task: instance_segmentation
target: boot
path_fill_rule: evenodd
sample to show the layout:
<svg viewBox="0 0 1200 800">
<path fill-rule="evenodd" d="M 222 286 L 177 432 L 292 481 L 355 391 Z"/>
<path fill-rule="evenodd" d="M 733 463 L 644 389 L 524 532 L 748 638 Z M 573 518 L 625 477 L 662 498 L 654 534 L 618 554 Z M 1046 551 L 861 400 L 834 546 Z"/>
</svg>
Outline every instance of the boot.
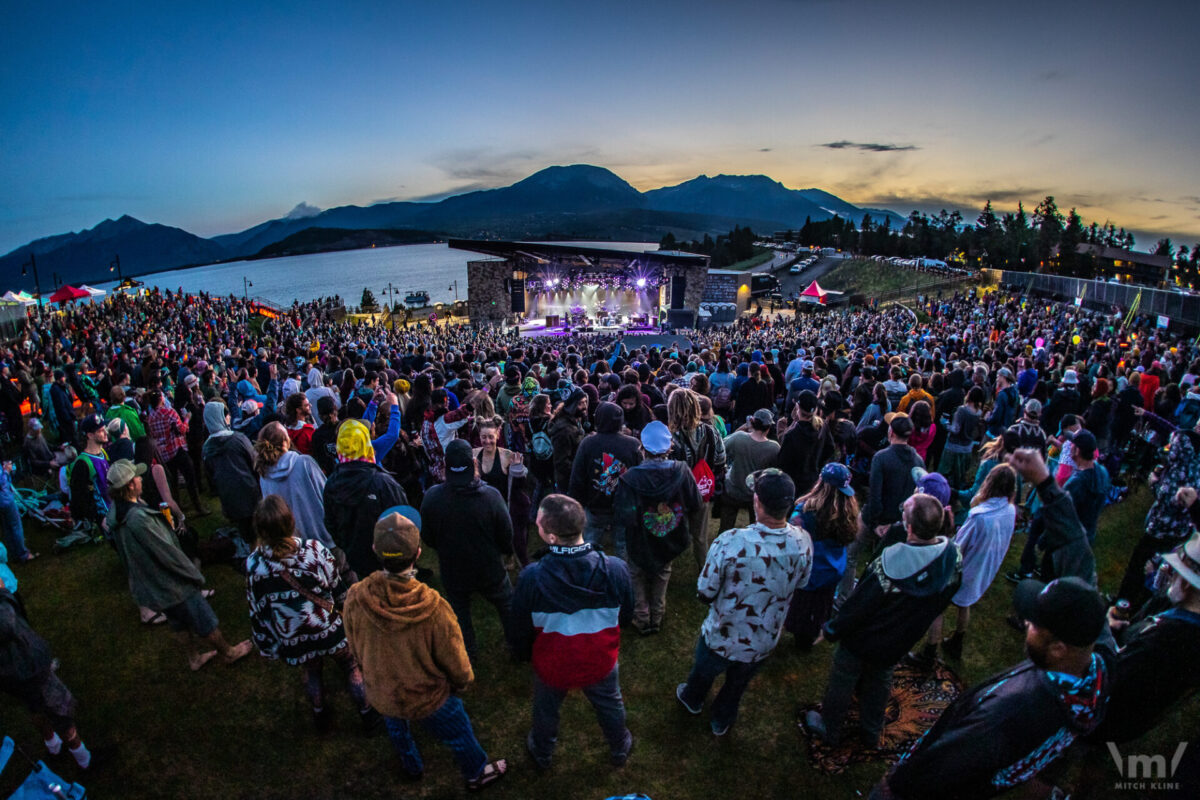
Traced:
<svg viewBox="0 0 1200 800">
<path fill-rule="evenodd" d="M 937 646 L 934 644 L 927 644 L 922 647 L 919 653 L 909 653 L 903 658 L 901 663 L 911 667 L 923 673 L 932 669 L 936 660 L 937 652 Z"/>
</svg>

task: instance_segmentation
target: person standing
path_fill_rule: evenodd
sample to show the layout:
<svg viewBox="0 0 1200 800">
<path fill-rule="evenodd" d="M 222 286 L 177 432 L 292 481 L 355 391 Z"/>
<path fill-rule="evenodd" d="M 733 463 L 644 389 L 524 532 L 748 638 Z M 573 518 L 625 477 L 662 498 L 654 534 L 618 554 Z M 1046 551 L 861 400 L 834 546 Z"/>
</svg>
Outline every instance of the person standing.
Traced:
<svg viewBox="0 0 1200 800">
<path fill-rule="evenodd" d="M 810 535 L 813 541 L 813 565 L 808 583 L 794 592 L 784 628 L 795 636 L 797 646 L 804 652 L 810 650 L 831 615 L 836 588 L 847 567 L 846 547 L 854 541 L 859 529 L 860 511 L 851 482 L 851 471 L 842 463 L 829 463 L 823 468 L 818 483 L 811 492 L 797 500 L 791 522 Z"/>
<path fill-rule="evenodd" d="M 571 475 L 576 455 L 585 435 L 584 422 L 587 418 L 589 399 L 582 389 L 574 388 L 554 413 L 546 429 L 547 434 L 553 447 L 553 462 L 554 484 L 560 491 L 569 492 Z M 535 435 L 534 445 L 536 458 L 538 442 Z"/>
<path fill-rule="evenodd" d="M 688 526 L 697 573 L 703 568 L 709 544 L 709 531 L 711 519 L 712 498 L 718 491 L 717 477 L 725 474 L 726 458 L 723 441 L 711 424 L 702 421 L 699 403 L 694 392 L 683 389 L 672 392 L 667 401 L 668 425 L 674 442 L 671 457 L 684 462 L 694 476 L 707 471 L 701 465 L 707 465 L 712 482 L 707 488 L 697 479 L 701 500 L 700 507 L 689 514 Z"/>
<path fill-rule="evenodd" d="M 107 428 L 99 416 L 94 414 L 84 417 L 79 424 L 79 429 L 84 438 L 84 446 L 76 458 L 65 467 L 70 497 L 69 505 L 72 517 L 78 525 L 82 523 L 96 531 L 105 524 L 111 501 L 107 476 L 109 464 L 104 448 L 109 441 Z"/>
<path fill-rule="evenodd" d="M 376 463 L 369 430 L 365 424 L 355 419 L 346 419 L 339 427 L 337 440 L 338 464 L 326 482 L 323 493 L 324 525 L 337 547 L 344 552 L 350 568 L 361 578 L 379 569 L 379 561 L 373 549 L 373 532 L 375 523 L 386 509 L 409 504 L 405 492 L 392 476 Z"/>
<path fill-rule="evenodd" d="M 602 402 L 597 407 L 594 432 L 584 437 L 575 455 L 569 487 L 569 495 L 579 500 L 584 507 L 587 520 L 584 539 L 600 548 L 606 533 L 611 529 L 615 554 L 620 558 L 626 558 L 626 528 L 614 518 L 614 500 L 621 476 L 629 469 L 639 464 L 642 458 L 638 440 L 620 432 L 624 415 L 620 406 L 614 403 Z"/>
<path fill-rule="evenodd" d="M 176 531 L 157 508 L 152 509 L 141 500 L 144 465 L 136 465 L 126 460 L 117 460 L 107 472 L 114 502 L 108 513 L 108 525 L 118 553 L 127 571 L 130 590 L 137 605 L 165 614 L 173 631 L 179 632 L 191 670 L 198 670 L 219 653 L 226 664 L 232 664 L 250 653 L 254 647 L 249 639 L 231 646 L 220 631 L 218 619 L 201 591 L 206 579 L 181 549 Z M 216 650 L 201 652 L 192 650 L 191 637 L 197 637 L 212 645 Z"/>
<path fill-rule="evenodd" d="M 614 502 L 615 521 L 628 538 L 629 564 L 635 599 L 633 626 L 643 635 L 658 633 L 665 615 L 666 595 L 673 559 L 687 549 L 689 542 L 688 515 L 697 509 L 701 501 L 695 481 L 683 462 L 668 459 L 673 442 L 670 431 L 662 422 L 654 421 L 643 428 L 640 438 L 648 459 L 624 473 L 620 478 Z"/>
<path fill-rule="evenodd" d="M 610 762 L 615 766 L 624 766 L 634 743 L 626 724 L 626 714 L 619 681 L 620 626 L 632 621 L 633 595 L 628 569 L 622 560 L 604 555 L 584 540 L 585 513 L 578 501 L 562 494 L 550 494 L 542 500 L 536 520 L 539 535 L 549 547 L 545 555 L 522 570 L 515 592 L 510 633 L 514 656 L 532 662 L 534 677 L 532 726 L 525 743 L 535 763 L 542 769 L 550 767 L 558 732 L 560 707 L 568 691 L 581 690 L 592 705 L 609 747 Z"/>
<path fill-rule="evenodd" d="M 723 477 L 725 490 L 722 496 L 719 528 L 721 532 L 734 528 L 740 511 L 744 509 L 748 511 L 753 522 L 753 495 L 746 483 L 751 474 L 775 465 L 780 453 L 780 443 L 767 438 L 776 421 L 770 409 L 760 409 L 751 416 L 741 428 L 724 439 L 727 467 L 726 473 Z"/>
<path fill-rule="evenodd" d="M 325 475 L 312 457 L 292 449 L 297 445 L 281 422 L 271 422 L 260 431 L 255 447 L 256 453 L 254 468 L 258 474 L 263 495 L 277 495 L 284 499 L 294 516 L 298 533 L 304 540 L 315 539 L 330 549 L 336 546 L 325 524 L 324 493 L 326 481 Z"/>
<path fill-rule="evenodd" d="M 447 446 L 445 454 L 446 481 L 430 488 L 423 498 L 420 510 L 425 543 L 438 553 L 439 566 L 446 597 L 458 620 L 466 650 L 473 663 L 478 656 L 471 612 L 471 599 L 476 593 L 481 595 L 496 608 L 503 630 L 507 631 L 511 613 L 512 589 L 504 564 L 504 556 L 513 554 L 511 519 L 503 498 L 498 491 L 478 478 L 470 444 L 466 440 L 456 439 Z"/>
<path fill-rule="evenodd" d="M 907 534 L 906 541 L 886 547 L 832 618 L 824 625 L 822 639 L 838 644 L 820 711 L 807 711 L 802 724 L 814 736 L 831 745 L 840 744 L 842 724 L 856 693 L 858 698 L 863 746 L 877 748 L 884 721 L 884 714 L 891 687 L 893 668 L 924 635 L 933 621 L 940 616 L 961 584 L 962 556 L 956 544 L 940 534 L 950 513 L 936 497 L 916 493 L 903 502 L 903 520 Z"/>
<path fill-rule="evenodd" d="M 1017 613 L 1025 622 L 1025 649 L 1029 659 L 963 693 L 948 706 L 936 722 L 897 763 L 871 793 L 872 800 L 949 800 L 993 797 L 1030 780 L 1057 759 L 1077 740 L 1095 731 L 1104 718 L 1111 691 L 1111 665 L 1093 648 L 1105 625 L 1105 607 L 1095 588 L 1079 578 L 1069 577 L 1046 584 L 1031 580 L 1023 581 L 1013 595 Z"/>
<path fill-rule="evenodd" d="M 785 430 L 786 420 L 781 419 L 779 426 L 780 453 L 778 467 L 790 476 L 800 494 L 806 494 L 816 483 L 824 460 L 823 446 L 824 442 L 815 417 L 819 402 L 816 394 L 807 389 L 798 393 L 791 414 L 791 424 Z"/>
<path fill-rule="evenodd" d="M 457 696 L 475 680 L 452 609 L 434 589 L 416 579 L 416 562 L 421 553 L 419 529 L 406 517 L 394 511 L 375 522 L 372 533 L 372 547 L 382 567 L 349 588 L 343 612 L 346 637 L 362 671 L 367 702 L 383 716 L 390 739 L 405 774 L 415 781 L 423 776 L 425 766 L 409 729 L 414 721 L 451 749 L 468 789 L 479 790 L 503 778 L 508 766 L 504 759 L 490 761 L 476 737 L 462 700 Z"/>
<path fill-rule="evenodd" d="M 736 720 L 740 699 L 751 681 L 778 643 L 794 591 L 808 582 L 812 566 L 813 545 L 809 534 L 787 522 L 795 500 L 795 486 L 790 476 L 773 467 L 752 475 L 755 522 L 744 528 L 724 532 L 713 542 L 696 585 L 699 599 L 710 607 L 697 640 L 692 668 L 685 682 L 676 686 L 676 699 L 693 715 L 699 714 L 717 676 L 726 675 L 712 706 L 710 728 L 715 736 L 724 736 Z"/>
<path fill-rule="evenodd" d="M 181 476 L 185 481 L 197 515 L 202 516 L 207 514 L 200 498 L 198 481 L 187 447 L 188 421 L 181 417 L 177 411 L 168 405 L 162 391 L 152 391 L 147 396 L 151 410 L 147 423 L 147 430 L 154 443 L 171 478 L 173 496 L 179 496 L 179 480 Z"/>
<path fill-rule="evenodd" d="M 326 703 L 322 667 L 327 657 L 337 662 L 346 676 L 348 690 L 358 709 L 363 729 L 368 731 L 379 722 L 379 716 L 366 702 L 361 671 L 347 645 L 341 617 L 334 604 L 343 600 L 349 587 L 338 573 L 333 555 L 322 543 L 299 535 L 293 515 L 284 499 L 278 495 L 267 495 L 258 505 L 254 514 L 255 548 L 247 560 L 247 596 L 254 640 L 262 656 L 299 668 L 318 732 L 328 732 L 332 724 L 331 708 Z"/>
<path fill-rule="evenodd" d="M 210 401 L 204 405 L 203 420 L 210 433 L 202 448 L 202 460 L 209 479 L 209 485 L 218 496 L 223 514 L 237 529 L 242 539 L 248 544 L 254 541 L 252 518 L 254 510 L 262 496 L 258 477 L 254 470 L 255 449 L 247 437 L 231 428 L 227 406 L 222 401 Z"/>
</svg>

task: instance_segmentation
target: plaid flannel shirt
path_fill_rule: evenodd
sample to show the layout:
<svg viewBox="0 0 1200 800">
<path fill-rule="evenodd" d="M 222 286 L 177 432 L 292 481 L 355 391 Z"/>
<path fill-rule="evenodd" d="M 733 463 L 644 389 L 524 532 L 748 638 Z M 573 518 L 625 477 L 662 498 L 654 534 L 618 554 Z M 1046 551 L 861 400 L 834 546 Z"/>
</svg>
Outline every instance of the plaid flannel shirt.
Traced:
<svg viewBox="0 0 1200 800">
<path fill-rule="evenodd" d="M 170 461 L 181 449 L 186 449 L 186 435 L 188 431 L 188 425 L 173 408 L 164 405 L 152 411 L 147 422 L 148 432 L 153 439 L 164 462 Z"/>
</svg>

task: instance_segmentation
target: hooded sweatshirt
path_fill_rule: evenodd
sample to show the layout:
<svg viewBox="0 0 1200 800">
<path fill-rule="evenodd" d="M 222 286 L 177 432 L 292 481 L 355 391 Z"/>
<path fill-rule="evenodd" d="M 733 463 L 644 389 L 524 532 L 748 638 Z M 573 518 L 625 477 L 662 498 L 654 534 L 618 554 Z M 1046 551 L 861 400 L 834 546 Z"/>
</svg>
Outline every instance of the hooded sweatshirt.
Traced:
<svg viewBox="0 0 1200 800">
<path fill-rule="evenodd" d="M 1035 488 L 1041 503 L 1044 528 L 1038 544 L 1043 554 L 1041 569 L 1042 579 L 1046 581 L 1071 576 L 1079 577 L 1093 585 L 1097 583 L 1096 567 L 1093 553 L 1071 497 L 1061 489 L 1052 475 Z"/>
<path fill-rule="evenodd" d="M 830 641 L 840 641 L 842 646 L 858 657 L 873 664 L 889 666 L 898 662 L 925 633 L 932 622 L 942 613 L 961 584 L 962 570 L 962 555 L 956 544 L 944 537 L 937 537 L 932 543 L 924 545 L 898 543 L 885 548 L 877 559 L 870 564 L 864 576 L 837 613 L 824 627 L 824 637 Z"/>
<path fill-rule="evenodd" d="M 1099 652 L 1093 654 L 1088 674 L 1081 678 L 1042 669 L 1027 661 L 976 686 L 952 702 L 929 731 L 898 762 L 886 779 L 893 796 L 909 800 L 943 800 L 989 798 L 1027 781 L 1059 757 L 1077 739 L 1094 731 L 1104 718 L 1110 691 L 1110 666 Z"/>
<path fill-rule="evenodd" d="M 344 606 L 343 617 L 346 636 L 362 669 L 367 700 L 381 715 L 407 720 L 425 719 L 439 709 L 452 692 L 461 691 L 471 684 L 474 677 L 456 618 L 448 603 L 431 587 L 415 579 L 378 571 L 350 587 Z"/>
<path fill-rule="evenodd" d="M 263 495 L 278 495 L 286 501 L 294 516 L 299 539 L 316 539 L 328 548 L 333 548 L 335 544 L 324 523 L 325 515 L 323 497 L 326 479 L 317 462 L 310 456 L 289 450 L 260 479 Z"/>
<path fill-rule="evenodd" d="M 323 495 L 324 525 L 336 544 L 345 551 L 350 567 L 361 577 L 380 569 L 380 562 L 373 550 L 374 525 L 385 510 L 398 505 L 408 505 L 408 500 L 404 491 L 391 475 L 371 460 L 339 463 L 326 482 Z"/>
<path fill-rule="evenodd" d="M 585 508 L 594 513 L 605 513 L 612 510 L 619 479 L 629 469 L 641 463 L 641 449 L 638 439 L 619 433 L 625 416 L 621 406 L 606 402 L 598 406 L 595 423 L 596 432 L 585 437 L 579 446 L 573 462 L 568 494 L 578 500 Z"/>
<path fill-rule="evenodd" d="M 614 507 L 616 521 L 624 526 L 630 561 L 646 572 L 656 573 L 686 549 L 690 541 L 688 514 L 701 506 L 701 500 L 696 481 L 683 462 L 668 459 L 646 461 L 620 476 Z"/>
</svg>

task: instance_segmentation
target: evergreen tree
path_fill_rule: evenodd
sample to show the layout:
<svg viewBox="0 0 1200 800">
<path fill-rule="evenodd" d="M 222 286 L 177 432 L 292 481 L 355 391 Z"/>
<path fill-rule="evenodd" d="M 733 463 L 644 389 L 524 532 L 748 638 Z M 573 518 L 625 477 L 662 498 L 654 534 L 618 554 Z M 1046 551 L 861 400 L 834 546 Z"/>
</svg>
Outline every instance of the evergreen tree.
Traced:
<svg viewBox="0 0 1200 800">
<path fill-rule="evenodd" d="M 659 249 L 662 250 L 678 250 L 678 244 L 675 236 L 672 232 L 668 232 L 661 238 Z"/>
<path fill-rule="evenodd" d="M 372 292 L 369 288 L 364 287 L 360 304 L 362 311 L 370 313 L 376 312 L 380 309 Z"/>
</svg>

